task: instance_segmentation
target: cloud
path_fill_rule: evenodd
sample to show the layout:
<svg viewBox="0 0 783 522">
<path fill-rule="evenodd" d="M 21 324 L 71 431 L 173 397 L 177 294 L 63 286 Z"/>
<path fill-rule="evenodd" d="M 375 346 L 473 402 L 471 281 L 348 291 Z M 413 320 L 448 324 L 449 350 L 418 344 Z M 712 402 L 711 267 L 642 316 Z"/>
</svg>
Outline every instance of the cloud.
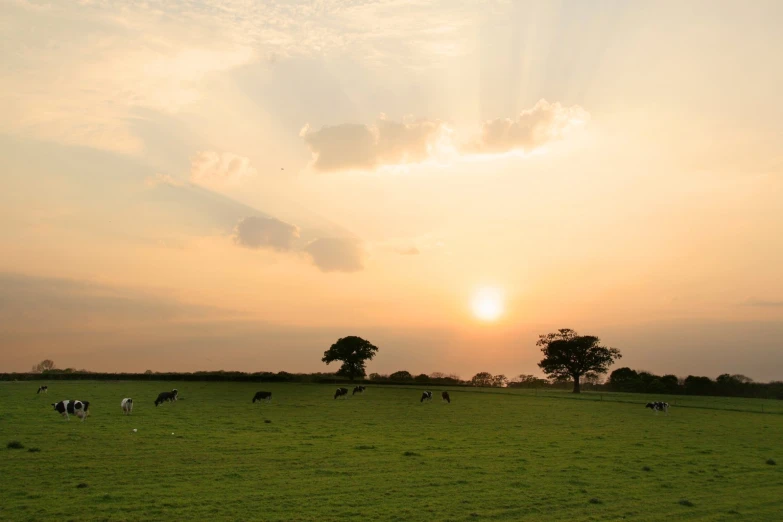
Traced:
<svg viewBox="0 0 783 522">
<path fill-rule="evenodd" d="M 559 139 L 572 130 L 586 124 L 590 117 L 589 113 L 579 106 L 564 107 L 559 103 L 550 103 L 541 98 L 531 109 L 523 110 L 516 119 L 503 118 L 487 121 L 482 126 L 479 139 L 465 148 L 466 152 L 497 154 L 515 151 L 529 152 L 538 148 L 551 141 Z"/>
<path fill-rule="evenodd" d="M 364 250 L 362 243 L 358 240 L 347 238 L 320 238 L 310 243 L 305 247 L 305 251 L 311 256 L 314 263 L 322 272 L 354 272 L 363 270 Z"/>
<path fill-rule="evenodd" d="M 180 187 L 185 185 L 180 181 L 175 179 L 171 176 L 167 174 L 158 174 L 160 173 L 151 176 L 147 176 L 144 180 L 145 187 L 150 188 L 154 188 L 160 185 L 166 185 L 174 187 Z"/>
<path fill-rule="evenodd" d="M 282 251 L 292 250 L 292 243 L 299 238 L 299 228 L 295 226 L 273 218 L 251 216 L 243 219 L 237 224 L 234 233 L 234 241 L 241 246 L 253 249 L 267 248 Z"/>
<path fill-rule="evenodd" d="M 185 10 L 175 13 L 166 13 L 148 4 L 108 1 L 98 3 L 50 2 L 45 9 L 28 9 L 23 2 L 10 10 L 5 28 L 8 45 L 0 67 L 0 106 L 11 133 L 65 144 L 103 149 L 123 153 L 143 152 L 144 144 L 132 127 L 145 109 L 173 115 L 203 98 L 207 89 L 207 81 L 213 73 L 222 73 L 252 62 L 255 57 L 254 48 L 239 35 L 231 33 L 231 28 L 211 20 L 203 13 Z M 45 29 L 46 38 L 39 38 L 34 34 Z"/>
<path fill-rule="evenodd" d="M 783 308 L 783 300 L 768 300 L 753 298 L 749 298 L 742 303 L 742 304 L 746 306 L 760 307 L 769 308 Z"/>
<path fill-rule="evenodd" d="M 382 116 L 374 125 L 354 124 L 343 124 L 332 126 L 326 126 L 317 131 L 311 131 L 308 124 L 299 133 L 313 154 L 313 169 L 321 171 L 352 170 L 373 170 L 382 165 L 400 165 L 420 163 L 434 158 L 440 145 L 449 141 L 450 130 L 441 122 L 425 120 L 397 122 L 387 120 Z"/>
<path fill-rule="evenodd" d="M 192 159 L 190 179 L 193 183 L 218 190 L 238 186 L 245 179 L 256 175 L 256 170 L 251 166 L 248 158 L 229 153 L 219 153 L 212 151 L 204 151 L 199 153 Z"/>
<path fill-rule="evenodd" d="M 426 120 L 395 122 L 387 120 L 383 116 L 373 125 L 349 123 L 325 127 L 313 132 L 308 124 L 299 132 L 313 155 L 312 167 L 319 171 L 360 170 L 372 171 L 382 166 L 400 166 L 435 161 L 441 162 L 481 155 L 499 155 L 517 151 L 530 152 L 540 148 L 550 142 L 561 139 L 571 132 L 584 126 L 590 119 L 589 113 L 578 105 L 567 107 L 541 99 L 532 108 L 522 111 L 517 118 L 501 118 L 485 122 L 475 133 L 476 137 L 463 141 L 457 141 L 454 131 L 444 123 L 436 120 Z"/>
</svg>

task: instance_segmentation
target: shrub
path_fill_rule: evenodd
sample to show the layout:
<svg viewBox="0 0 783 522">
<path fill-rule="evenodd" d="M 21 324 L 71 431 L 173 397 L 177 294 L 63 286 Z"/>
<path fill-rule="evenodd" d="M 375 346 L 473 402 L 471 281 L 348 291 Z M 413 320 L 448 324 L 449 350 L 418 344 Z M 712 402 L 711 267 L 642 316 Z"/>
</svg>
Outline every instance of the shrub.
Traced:
<svg viewBox="0 0 783 522">
<path fill-rule="evenodd" d="M 24 446 L 21 442 L 17 441 L 10 441 L 12 442 L 8 442 L 7 447 L 9 449 L 22 449 L 25 447 Z"/>
</svg>

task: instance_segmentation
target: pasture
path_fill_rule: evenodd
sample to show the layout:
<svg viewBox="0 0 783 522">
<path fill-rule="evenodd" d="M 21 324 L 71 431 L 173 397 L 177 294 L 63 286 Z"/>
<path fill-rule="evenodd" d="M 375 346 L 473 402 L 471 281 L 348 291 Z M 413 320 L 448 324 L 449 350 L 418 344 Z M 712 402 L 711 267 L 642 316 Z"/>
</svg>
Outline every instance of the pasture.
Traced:
<svg viewBox="0 0 783 522">
<path fill-rule="evenodd" d="M 732 520 L 767 521 L 783 520 L 783 414 L 755 412 L 761 405 L 750 400 L 688 397 L 666 417 L 642 407 L 647 400 L 668 398 L 609 393 L 602 401 L 590 393 L 572 401 L 568 394 L 507 390 L 450 389 L 452 405 L 442 404 L 438 388 L 369 386 L 365 394 L 333 401 L 334 385 L 180 382 L 49 382 L 49 395 L 36 395 L 38 382 L 0 383 L 0 519 L 17 521 L 74 520 L 533 520 L 559 521 L 610 520 Z M 90 415 L 85 422 L 63 420 L 49 405 L 63 399 L 90 400 Z M 177 387 L 181 400 L 156 407 L 152 403 L 159 392 Z M 272 391 L 271 403 L 250 403 L 257 390 Z M 133 414 L 125 417 L 119 406 L 123 397 L 134 398 Z M 432 403 L 419 403 L 422 388 L 436 391 Z M 25 448 L 7 448 L 10 441 L 19 441 Z"/>
</svg>

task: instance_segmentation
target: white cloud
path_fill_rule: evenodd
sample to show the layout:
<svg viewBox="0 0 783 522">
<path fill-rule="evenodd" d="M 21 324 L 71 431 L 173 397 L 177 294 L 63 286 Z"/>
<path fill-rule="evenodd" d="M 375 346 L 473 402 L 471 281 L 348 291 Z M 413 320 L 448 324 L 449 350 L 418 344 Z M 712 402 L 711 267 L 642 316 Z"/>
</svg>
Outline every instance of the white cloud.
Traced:
<svg viewBox="0 0 783 522">
<path fill-rule="evenodd" d="M 347 238 L 320 238 L 310 243 L 305 247 L 305 251 L 310 255 L 315 265 L 323 272 L 352 272 L 361 271 L 364 267 L 364 260 L 365 254 L 363 244 L 358 240 Z"/>
<path fill-rule="evenodd" d="M 317 131 L 311 131 L 308 124 L 299 133 L 313 154 L 313 168 L 322 171 L 349 170 L 372 170 L 383 165 L 402 165 L 420 163 L 437 157 L 443 144 L 450 142 L 450 130 L 442 122 L 425 120 L 401 122 L 389 121 L 382 117 L 374 125 L 352 124 L 342 124 L 334 126 L 327 126 Z"/>
<path fill-rule="evenodd" d="M 478 153 L 499 154 L 515 151 L 530 152 L 554 140 L 561 139 L 569 132 L 585 125 L 590 119 L 589 113 L 579 106 L 564 107 L 559 103 L 550 103 L 541 98 L 531 109 L 524 110 L 517 118 L 501 118 L 484 122 L 478 140 L 462 149 L 468 153 Z"/>
<path fill-rule="evenodd" d="M 255 175 L 257 171 L 251 166 L 248 158 L 229 153 L 219 153 L 212 151 L 204 151 L 199 153 L 192 159 L 191 166 L 190 179 L 193 183 L 217 190 L 238 186 L 244 180 Z"/>
<path fill-rule="evenodd" d="M 541 148 L 548 143 L 564 138 L 569 133 L 586 125 L 590 118 L 589 112 L 578 106 L 565 107 L 558 103 L 550 103 L 541 98 L 531 109 L 524 110 L 515 118 L 502 118 L 485 122 L 476 132 L 477 137 L 459 143 L 453 130 L 440 121 L 426 120 L 395 122 L 386 120 L 384 115 L 373 125 L 354 124 L 350 123 L 324 127 L 314 132 L 308 124 L 303 127 L 299 134 L 308 146 L 313 156 L 312 168 L 321 171 L 354 170 L 374 170 L 382 166 L 402 166 L 433 161 L 443 162 L 479 156 L 504 154 L 517 151 L 528 153 Z"/>
</svg>

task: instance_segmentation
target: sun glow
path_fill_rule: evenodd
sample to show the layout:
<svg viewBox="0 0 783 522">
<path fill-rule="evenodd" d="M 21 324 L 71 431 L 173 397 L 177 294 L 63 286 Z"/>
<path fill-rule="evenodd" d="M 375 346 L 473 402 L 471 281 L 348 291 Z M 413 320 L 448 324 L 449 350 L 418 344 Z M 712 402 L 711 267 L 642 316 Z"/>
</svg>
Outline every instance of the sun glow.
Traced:
<svg viewBox="0 0 783 522">
<path fill-rule="evenodd" d="M 503 312 L 503 298 L 502 294 L 498 289 L 492 288 L 482 288 L 477 291 L 472 300 L 472 309 L 475 316 L 479 319 L 485 321 L 493 321 L 499 318 Z"/>
</svg>

